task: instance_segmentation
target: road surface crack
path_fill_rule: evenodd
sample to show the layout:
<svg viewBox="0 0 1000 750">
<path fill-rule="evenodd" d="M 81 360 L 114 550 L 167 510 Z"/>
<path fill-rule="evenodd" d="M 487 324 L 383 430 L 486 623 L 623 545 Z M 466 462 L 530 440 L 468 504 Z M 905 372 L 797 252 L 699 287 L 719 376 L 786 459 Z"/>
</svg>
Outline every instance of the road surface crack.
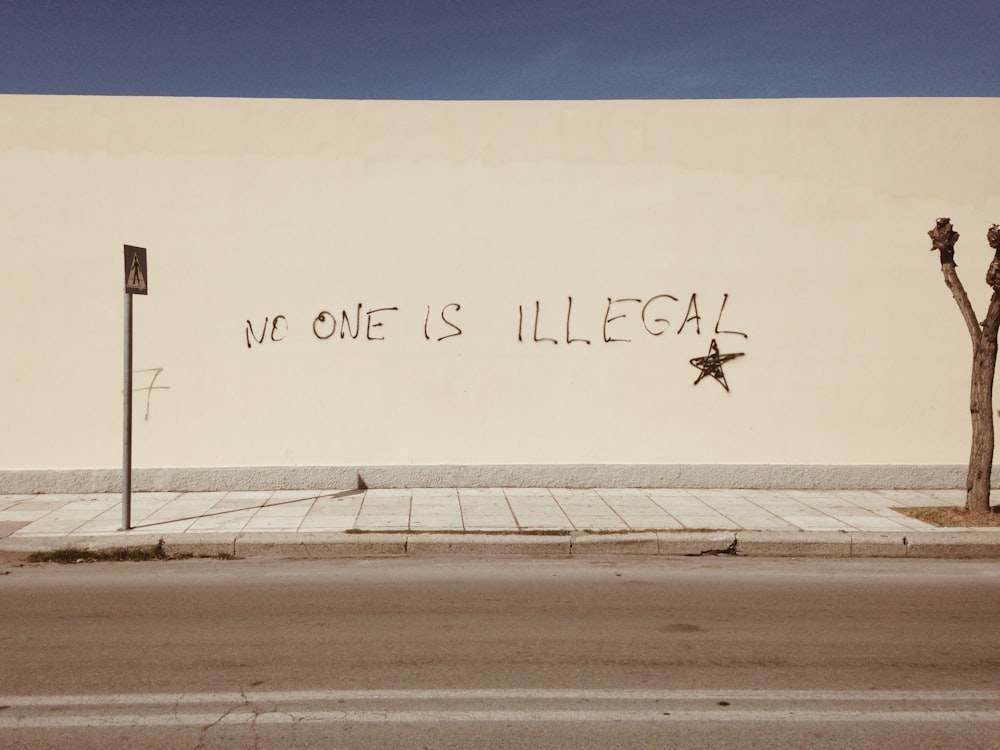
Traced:
<svg viewBox="0 0 1000 750">
<path fill-rule="evenodd" d="M 242 704 L 235 704 L 229 708 L 211 723 L 202 727 L 200 734 L 199 740 L 194 750 L 201 750 L 204 746 L 209 732 L 227 719 L 231 714 L 240 709 L 247 709 L 251 715 L 250 727 L 254 734 L 254 748 L 258 747 L 259 743 L 259 737 L 256 731 L 256 721 L 258 714 L 256 707 L 250 701 L 247 697 L 243 688 L 240 692 L 242 700 Z"/>
<path fill-rule="evenodd" d="M 738 538 L 734 536 L 733 540 L 727 547 L 720 549 L 714 549 L 704 550 L 698 553 L 691 553 L 686 556 L 704 556 L 708 555 L 717 556 L 727 555 L 736 556 L 738 555 Z"/>
</svg>

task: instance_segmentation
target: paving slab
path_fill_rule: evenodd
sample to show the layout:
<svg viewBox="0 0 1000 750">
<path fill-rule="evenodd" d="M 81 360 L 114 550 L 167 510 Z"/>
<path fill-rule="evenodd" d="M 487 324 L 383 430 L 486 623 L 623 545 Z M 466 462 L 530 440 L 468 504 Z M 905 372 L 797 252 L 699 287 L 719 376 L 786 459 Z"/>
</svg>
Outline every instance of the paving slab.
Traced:
<svg viewBox="0 0 1000 750">
<path fill-rule="evenodd" d="M 677 514 L 676 519 L 681 523 L 684 528 L 694 531 L 715 530 L 737 530 L 741 528 L 738 524 L 725 517 L 720 514 L 708 515 L 710 514 L 694 515 Z"/>
<path fill-rule="evenodd" d="M 838 558 L 851 556 L 851 534 L 846 531 L 807 534 L 803 532 L 774 532 L 744 531 L 736 535 L 736 554 L 746 556 L 781 557 L 823 557 Z"/>
<path fill-rule="evenodd" d="M 642 532 L 640 533 L 603 534 L 597 533 L 574 533 L 571 538 L 571 549 L 573 555 L 598 555 L 621 554 L 659 555 L 659 545 L 657 533 L 653 532 Z"/>
<path fill-rule="evenodd" d="M 907 557 L 909 552 L 907 535 L 899 533 L 861 533 L 851 533 L 851 557 L 876 558 Z"/>
<path fill-rule="evenodd" d="M 735 533 L 722 531 L 704 532 L 696 532 L 660 532 L 656 533 L 658 554 L 663 555 L 686 556 L 712 556 L 726 553 L 736 539 Z"/>
<path fill-rule="evenodd" d="M 961 559 L 993 559 L 1000 558 L 1000 533 L 996 530 L 987 531 L 974 529 L 960 532 L 950 531 L 914 532 L 907 535 L 908 549 L 907 556 L 917 558 L 939 558 L 943 557 Z"/>
<path fill-rule="evenodd" d="M 459 535 L 443 534 L 415 534 L 407 536 L 406 545 L 406 554 L 423 555 L 456 554 L 495 555 L 570 556 L 573 550 L 570 535 L 489 535 L 472 533 Z"/>
<path fill-rule="evenodd" d="M 278 534 L 246 533 L 236 536 L 234 543 L 235 554 L 240 557 L 275 556 L 301 558 L 402 555 L 406 554 L 406 534 L 351 534 L 311 533 Z"/>
<path fill-rule="evenodd" d="M 623 517 L 629 529 L 639 532 L 662 530 L 679 530 L 684 529 L 683 524 L 675 518 L 664 514 L 653 516 L 629 515 Z"/>
<path fill-rule="evenodd" d="M 28 524 L 28 521 L 0 521 L 0 538 L 8 537 Z"/>
</svg>

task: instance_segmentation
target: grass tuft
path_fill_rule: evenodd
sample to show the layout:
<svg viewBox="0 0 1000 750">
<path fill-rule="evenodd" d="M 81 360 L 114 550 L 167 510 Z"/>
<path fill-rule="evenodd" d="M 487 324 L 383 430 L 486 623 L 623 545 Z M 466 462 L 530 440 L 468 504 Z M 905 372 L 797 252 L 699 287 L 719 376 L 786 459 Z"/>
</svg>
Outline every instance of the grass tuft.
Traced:
<svg viewBox="0 0 1000 750">
<path fill-rule="evenodd" d="M 165 547 L 164 540 L 160 539 L 155 545 L 128 547 L 115 547 L 103 549 L 89 549 L 77 547 L 66 547 L 53 550 L 32 552 L 27 558 L 28 563 L 46 563 L 71 564 L 91 562 L 134 562 L 190 559 L 196 556 L 191 553 L 168 554 Z M 214 559 L 227 560 L 237 559 L 234 554 L 221 552 L 210 557 Z"/>
</svg>

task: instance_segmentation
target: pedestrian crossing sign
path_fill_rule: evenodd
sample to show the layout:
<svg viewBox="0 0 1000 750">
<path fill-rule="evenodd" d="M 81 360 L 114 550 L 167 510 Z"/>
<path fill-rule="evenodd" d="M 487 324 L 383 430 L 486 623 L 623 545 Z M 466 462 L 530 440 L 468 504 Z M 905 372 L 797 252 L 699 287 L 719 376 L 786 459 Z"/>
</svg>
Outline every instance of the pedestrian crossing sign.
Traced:
<svg viewBox="0 0 1000 750">
<path fill-rule="evenodd" d="M 146 248 L 128 245 L 124 245 L 125 271 L 125 293 L 130 294 L 147 294 L 147 282 L 148 278 L 147 267 Z"/>
</svg>

